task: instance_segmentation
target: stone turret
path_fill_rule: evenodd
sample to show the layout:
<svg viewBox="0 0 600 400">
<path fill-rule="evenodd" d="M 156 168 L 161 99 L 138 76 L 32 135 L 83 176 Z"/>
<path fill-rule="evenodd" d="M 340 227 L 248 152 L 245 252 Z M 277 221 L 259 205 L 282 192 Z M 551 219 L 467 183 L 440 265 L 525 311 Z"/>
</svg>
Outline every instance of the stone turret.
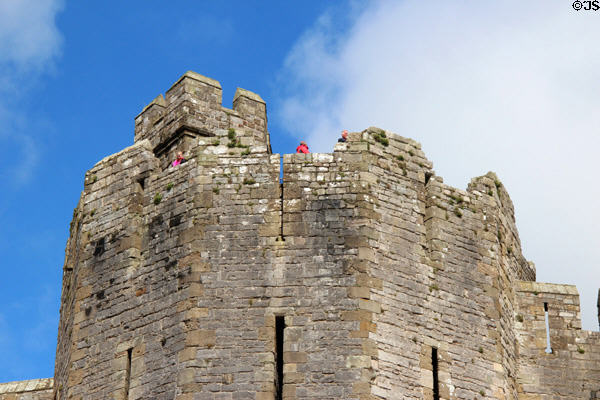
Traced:
<svg viewBox="0 0 600 400">
<path fill-rule="evenodd" d="M 256 94 L 238 88 L 232 110 L 222 107 L 220 83 L 189 71 L 167 91 L 165 96 L 159 96 L 137 116 L 134 145 L 99 162 L 86 175 L 84 192 L 75 211 L 66 256 L 56 368 L 56 398 L 187 398 L 202 390 L 214 391 L 201 376 L 201 370 L 214 375 L 210 353 L 226 352 L 237 355 L 231 361 L 247 360 L 248 367 L 265 369 L 264 374 L 247 389 L 258 391 L 272 381 L 272 360 L 268 364 L 264 348 L 258 361 L 244 346 L 253 342 L 268 344 L 253 336 L 275 323 L 272 313 L 251 318 L 251 314 L 226 316 L 254 302 L 264 308 L 265 287 L 271 272 L 265 253 L 280 234 L 281 202 L 279 179 L 279 157 L 270 155 L 264 101 Z M 237 319 L 246 329 L 238 332 L 245 341 L 241 344 L 230 341 L 237 329 L 223 327 Z M 220 386 L 226 379 L 240 378 L 232 364 L 215 377 Z M 173 169 L 170 165 L 177 151 L 183 151 L 187 161 Z"/>
<path fill-rule="evenodd" d="M 363 399 L 581 399 L 596 398 L 600 389 L 599 334 L 581 330 L 578 294 L 573 286 L 535 283 L 535 266 L 523 257 L 511 200 L 494 172 L 473 179 L 465 191 L 444 184 L 417 142 L 375 127 L 352 133 L 329 154 L 285 154 L 280 171 L 280 155 L 271 155 L 265 103 L 259 95 L 238 88 L 231 109 L 222 107 L 220 83 L 189 71 L 136 117 L 134 145 L 97 163 L 86 175 L 83 192 L 73 218 L 66 252 L 54 386 L 54 399 Z M 169 166 L 177 151 L 184 151 L 187 162 L 175 167 Z"/>
</svg>

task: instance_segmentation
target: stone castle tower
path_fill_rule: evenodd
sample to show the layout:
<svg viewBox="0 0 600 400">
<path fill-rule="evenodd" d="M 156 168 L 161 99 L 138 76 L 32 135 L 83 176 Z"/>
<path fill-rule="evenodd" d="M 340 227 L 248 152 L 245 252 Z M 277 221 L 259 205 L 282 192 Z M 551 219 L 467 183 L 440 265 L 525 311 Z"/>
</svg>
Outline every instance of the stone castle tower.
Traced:
<svg viewBox="0 0 600 400">
<path fill-rule="evenodd" d="M 465 192 L 448 186 L 433 171 L 418 143 L 376 128 L 350 134 L 348 142 L 337 144 L 332 154 L 284 154 L 271 154 L 265 103 L 258 95 L 238 88 L 231 109 L 222 107 L 220 83 L 189 71 L 135 118 L 135 144 L 99 162 L 86 174 L 84 191 L 75 211 L 66 252 L 55 375 L 52 389 L 21 391 L 0 388 L 0 399 L 211 399 L 218 400 L 341 399 L 600 399 L 600 333 L 581 330 L 578 294 L 574 286 L 535 283 L 535 267 L 522 256 L 511 200 L 494 173 L 473 179 Z M 184 151 L 187 162 L 175 167 L 169 166 L 178 151 Z"/>
</svg>

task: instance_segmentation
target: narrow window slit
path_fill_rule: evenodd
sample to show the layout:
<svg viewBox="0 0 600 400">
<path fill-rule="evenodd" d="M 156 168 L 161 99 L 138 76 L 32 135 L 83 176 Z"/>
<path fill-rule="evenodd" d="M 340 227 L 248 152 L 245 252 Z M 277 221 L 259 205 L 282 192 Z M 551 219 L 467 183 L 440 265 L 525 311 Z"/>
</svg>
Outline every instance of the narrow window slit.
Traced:
<svg viewBox="0 0 600 400">
<path fill-rule="evenodd" d="M 433 400 L 438 400 L 440 399 L 439 394 L 439 387 L 438 364 L 438 349 L 433 347 L 432 350 L 432 356 L 431 354 L 433 381 Z"/>
<path fill-rule="evenodd" d="M 549 318 L 548 309 L 548 303 L 544 301 L 545 321 L 546 332 L 547 342 L 547 348 L 546 346 L 545 352 L 549 354 L 553 353 L 550 340 Z"/>
<path fill-rule="evenodd" d="M 284 350 L 284 339 L 285 323 L 284 316 L 275 316 L 275 362 L 276 366 L 275 383 L 275 400 L 282 400 L 283 386 L 284 362 L 283 356 Z"/>
<path fill-rule="evenodd" d="M 427 183 L 428 183 L 430 179 L 433 175 L 431 172 L 426 172 L 425 175 L 425 185 L 427 185 Z"/>
<path fill-rule="evenodd" d="M 105 250 L 105 241 L 104 237 L 100 239 L 95 243 L 94 253 L 92 254 L 95 256 L 99 256 L 103 254 Z"/>
<path fill-rule="evenodd" d="M 126 367 L 125 388 L 125 394 L 124 399 L 129 399 L 130 380 L 131 378 L 131 370 L 132 354 L 133 348 L 131 348 L 127 350 L 127 363 Z"/>
<path fill-rule="evenodd" d="M 147 178 L 140 178 L 136 180 L 137 184 L 137 187 L 138 191 L 143 191 L 145 188 L 145 179 Z"/>
</svg>

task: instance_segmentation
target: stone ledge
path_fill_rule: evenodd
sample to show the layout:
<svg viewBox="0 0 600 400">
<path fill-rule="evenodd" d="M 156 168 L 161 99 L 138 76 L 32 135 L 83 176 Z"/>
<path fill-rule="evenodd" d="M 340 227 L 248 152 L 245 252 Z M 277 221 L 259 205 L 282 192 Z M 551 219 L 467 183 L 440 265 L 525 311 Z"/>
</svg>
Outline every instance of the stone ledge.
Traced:
<svg viewBox="0 0 600 400">
<path fill-rule="evenodd" d="M 178 85 L 183 79 L 188 78 L 201 82 L 219 89 L 221 89 L 221 85 L 220 82 L 211 78 L 204 76 L 192 71 L 188 71 L 180 77 L 167 91 L 167 93 L 172 89 Z"/>
<path fill-rule="evenodd" d="M 516 281 L 517 291 L 526 292 L 549 293 L 557 294 L 572 295 L 579 296 L 576 286 L 572 285 L 562 284 L 557 284 L 536 282 L 528 281 Z"/>
<path fill-rule="evenodd" d="M 52 389 L 53 387 L 53 378 L 41 378 L 43 379 L 38 379 L 0 383 L 0 394 L 20 393 Z"/>
<path fill-rule="evenodd" d="M 259 95 L 255 93 L 238 87 L 236 90 L 233 101 L 234 102 L 240 97 L 245 97 L 251 100 L 265 104 L 266 104 L 264 100 Z"/>
<path fill-rule="evenodd" d="M 149 151 L 152 151 L 151 144 L 148 139 L 143 139 L 124 149 L 118 152 L 111 155 L 105 157 L 96 163 L 90 170 L 90 171 L 95 168 L 104 163 L 108 163 L 121 156 L 128 152 L 136 150 L 141 147 Z"/>
</svg>

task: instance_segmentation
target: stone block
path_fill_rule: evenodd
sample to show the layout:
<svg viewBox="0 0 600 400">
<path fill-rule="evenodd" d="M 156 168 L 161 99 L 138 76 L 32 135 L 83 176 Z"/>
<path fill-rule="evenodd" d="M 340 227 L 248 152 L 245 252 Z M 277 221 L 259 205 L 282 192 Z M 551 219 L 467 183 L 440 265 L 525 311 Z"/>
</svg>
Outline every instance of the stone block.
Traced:
<svg viewBox="0 0 600 400">
<path fill-rule="evenodd" d="M 195 360 L 197 351 L 197 347 L 186 347 L 178 353 L 178 361 L 180 362 L 184 362 L 188 361 Z"/>
<path fill-rule="evenodd" d="M 303 352 L 293 351 L 287 351 L 289 352 L 284 352 L 283 359 L 284 363 L 290 363 L 294 364 L 305 363 L 307 362 L 307 353 Z"/>
<path fill-rule="evenodd" d="M 213 207 L 213 193 L 208 191 L 204 192 L 197 193 L 194 197 L 194 207 L 197 208 L 204 208 L 209 209 Z M 201 184 L 209 184 L 213 182 L 211 181 Z"/>
<path fill-rule="evenodd" d="M 182 386 L 187 384 L 194 383 L 195 379 L 195 369 L 190 368 L 186 368 L 179 371 L 177 375 L 177 385 Z"/>
<path fill-rule="evenodd" d="M 188 332 L 186 338 L 186 346 L 211 347 L 215 345 L 216 339 L 216 332 L 213 330 L 193 330 L 195 331 Z"/>
<path fill-rule="evenodd" d="M 370 298 L 370 289 L 367 287 L 359 287 L 353 286 L 355 287 L 350 287 L 347 289 L 349 298 L 353 298 L 368 299 Z"/>
<path fill-rule="evenodd" d="M 364 310 L 378 314 L 381 313 L 381 305 L 377 302 L 370 300 L 363 299 L 359 299 L 359 308 L 360 310 Z"/>
<path fill-rule="evenodd" d="M 357 382 L 353 384 L 353 390 L 352 390 L 354 394 L 370 394 L 371 388 L 371 384 L 368 382 Z"/>
<path fill-rule="evenodd" d="M 275 400 L 275 396 L 273 392 L 257 392 L 256 395 L 255 399 L 258 400 Z"/>
</svg>

